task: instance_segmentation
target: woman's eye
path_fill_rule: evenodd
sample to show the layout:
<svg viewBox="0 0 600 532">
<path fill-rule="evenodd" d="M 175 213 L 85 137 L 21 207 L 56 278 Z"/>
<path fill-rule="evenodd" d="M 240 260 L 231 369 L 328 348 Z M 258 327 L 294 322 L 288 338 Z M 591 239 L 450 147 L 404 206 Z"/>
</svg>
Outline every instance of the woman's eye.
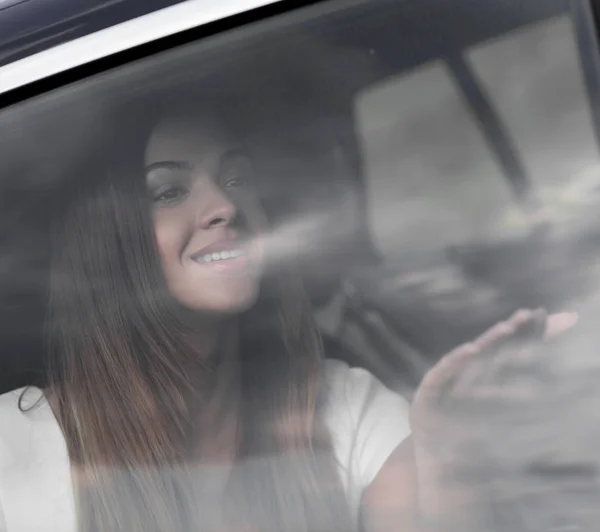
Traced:
<svg viewBox="0 0 600 532">
<path fill-rule="evenodd" d="M 239 188 L 245 186 L 246 182 L 244 178 L 238 177 L 234 178 L 232 178 L 226 181 L 225 184 L 225 188 Z"/>
<path fill-rule="evenodd" d="M 220 182 L 222 187 L 226 189 L 237 189 L 246 187 L 252 182 L 253 176 L 253 169 L 250 160 L 244 155 L 237 154 L 227 159 L 223 162 L 220 174 Z"/>
<path fill-rule="evenodd" d="M 166 189 L 161 190 L 156 193 L 153 200 L 157 203 L 168 205 L 179 202 L 186 198 L 189 193 L 188 188 L 183 186 L 173 186 Z"/>
</svg>

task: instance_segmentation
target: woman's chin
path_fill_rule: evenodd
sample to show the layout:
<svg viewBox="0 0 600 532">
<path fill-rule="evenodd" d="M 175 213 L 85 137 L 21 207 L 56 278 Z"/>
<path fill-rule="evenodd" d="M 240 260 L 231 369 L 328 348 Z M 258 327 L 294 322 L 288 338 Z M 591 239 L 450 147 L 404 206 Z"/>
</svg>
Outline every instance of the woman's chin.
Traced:
<svg viewBox="0 0 600 532">
<path fill-rule="evenodd" d="M 247 311 L 256 303 L 259 293 L 258 286 L 240 286 L 233 290 L 213 291 L 209 294 L 205 293 L 199 294 L 195 297 L 190 293 L 187 298 L 180 298 L 180 302 L 189 309 L 200 313 L 226 316 L 238 314 Z"/>
</svg>

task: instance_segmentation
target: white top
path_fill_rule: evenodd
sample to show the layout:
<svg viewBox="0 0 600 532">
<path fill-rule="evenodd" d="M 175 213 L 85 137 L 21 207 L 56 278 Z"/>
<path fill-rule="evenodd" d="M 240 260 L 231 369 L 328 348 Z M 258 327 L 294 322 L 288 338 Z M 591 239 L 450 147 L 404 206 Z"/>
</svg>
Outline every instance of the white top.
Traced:
<svg viewBox="0 0 600 532">
<path fill-rule="evenodd" d="M 0 532 L 75 532 L 75 510 L 69 463 L 64 437 L 49 404 L 44 399 L 30 411 L 22 412 L 17 406 L 23 388 L 0 396 Z M 390 391 L 364 369 L 350 368 L 342 362 L 327 361 L 326 374 L 329 390 L 325 419 L 332 435 L 334 452 L 339 465 L 341 477 L 353 510 L 357 513 L 363 491 L 373 480 L 394 449 L 409 436 L 409 406 L 406 400 Z M 26 392 L 23 402 L 23 408 L 33 405 L 40 397 L 40 390 L 33 388 Z"/>
</svg>

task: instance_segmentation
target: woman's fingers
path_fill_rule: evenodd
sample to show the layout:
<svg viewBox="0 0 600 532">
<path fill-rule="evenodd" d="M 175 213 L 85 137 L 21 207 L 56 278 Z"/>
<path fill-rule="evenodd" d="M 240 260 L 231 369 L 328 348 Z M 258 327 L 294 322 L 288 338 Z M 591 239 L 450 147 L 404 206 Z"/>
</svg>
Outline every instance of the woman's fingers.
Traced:
<svg viewBox="0 0 600 532">
<path fill-rule="evenodd" d="M 520 327 L 532 319 L 534 315 L 534 311 L 530 310 L 522 309 L 513 314 L 508 320 L 498 323 L 487 331 L 473 342 L 476 348 L 480 350 L 484 350 L 496 342 L 513 334 Z"/>
<path fill-rule="evenodd" d="M 574 326 L 578 319 L 577 313 L 571 312 L 558 313 L 547 316 L 543 309 L 537 310 L 520 310 L 507 320 L 494 326 L 473 342 L 460 346 L 449 353 L 428 373 L 422 384 L 421 391 L 426 391 L 428 396 L 442 396 L 453 394 L 464 397 L 469 395 L 478 396 L 505 395 L 510 392 L 510 381 L 517 376 L 522 379 L 527 373 L 530 379 L 541 378 L 541 375 L 534 375 L 532 368 L 543 363 L 544 352 L 535 348 L 536 342 L 556 337 Z"/>
<path fill-rule="evenodd" d="M 485 365 L 485 374 L 481 375 L 480 384 L 490 386 L 506 387 L 516 377 L 526 377 L 532 380 L 543 380 L 549 376 L 551 362 L 546 360 L 547 352 L 542 346 L 545 340 L 549 340 L 556 337 L 570 329 L 577 323 L 578 317 L 576 313 L 567 312 L 548 315 L 542 309 L 534 312 L 529 320 L 521 324 L 510 337 L 501 339 L 488 347 L 488 356 L 481 356 L 482 360 Z"/>
<path fill-rule="evenodd" d="M 452 368 L 447 371 L 448 378 L 451 383 L 448 387 L 453 394 L 460 396 L 469 395 L 472 389 L 479 386 L 488 385 L 489 381 L 493 383 L 495 375 L 502 367 L 505 361 L 507 353 L 512 354 L 517 350 L 522 349 L 538 333 L 540 337 L 545 329 L 545 313 L 538 311 L 518 311 L 509 320 L 500 323 L 490 329 L 476 340 L 472 345 L 475 352 L 468 361 L 465 357 L 451 359 Z"/>
<path fill-rule="evenodd" d="M 488 344 L 486 354 L 482 353 L 464 368 L 456 368 L 457 374 L 453 390 L 458 396 L 485 397 L 491 398 L 495 396 L 499 399 L 517 400 L 526 395 L 530 397 L 541 390 L 545 384 L 552 381 L 551 361 L 546 360 L 547 351 L 541 348 L 544 339 L 551 339 L 569 330 L 577 323 L 578 314 L 569 312 L 559 313 L 548 316 L 542 311 L 535 311 L 528 320 L 515 327 L 512 336 L 500 337 L 494 343 Z M 521 392 L 514 389 L 517 382 Z"/>
<path fill-rule="evenodd" d="M 487 354 L 491 347 L 504 339 L 510 338 L 514 333 L 517 327 L 527 322 L 534 313 L 528 310 L 522 310 L 515 313 L 509 320 L 498 323 L 474 341 L 459 346 L 444 356 L 426 375 L 419 389 L 421 397 L 425 396 L 429 398 L 445 395 L 454 391 L 457 381 L 461 381 L 460 388 L 464 388 L 463 384 L 469 383 L 467 386 L 482 373 L 483 367 L 481 359 L 484 352 Z"/>
<path fill-rule="evenodd" d="M 550 315 L 547 320 L 546 327 L 545 338 L 549 339 L 557 336 L 567 331 L 577 324 L 579 317 L 576 312 L 564 312 Z"/>
<path fill-rule="evenodd" d="M 476 356 L 480 352 L 472 342 L 458 347 L 443 357 L 425 376 L 419 388 L 415 397 L 415 401 L 422 398 L 426 397 L 430 398 L 434 396 L 442 395 L 447 389 L 447 384 L 449 383 L 459 367 L 465 367 L 465 363 Z"/>
</svg>

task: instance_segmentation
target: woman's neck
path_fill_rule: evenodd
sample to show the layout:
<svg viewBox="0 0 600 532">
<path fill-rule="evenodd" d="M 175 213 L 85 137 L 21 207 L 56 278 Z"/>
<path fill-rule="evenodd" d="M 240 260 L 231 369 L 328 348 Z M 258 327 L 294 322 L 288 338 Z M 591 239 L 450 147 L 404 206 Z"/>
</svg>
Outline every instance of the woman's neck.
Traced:
<svg viewBox="0 0 600 532">
<path fill-rule="evenodd" d="M 238 415 L 240 399 L 241 380 L 239 358 L 239 340 L 237 323 L 232 322 L 221 326 L 215 339 L 215 349 L 213 353 L 215 362 L 209 396 L 196 416 L 194 458 L 206 461 L 232 461 L 237 451 L 238 429 Z"/>
</svg>

